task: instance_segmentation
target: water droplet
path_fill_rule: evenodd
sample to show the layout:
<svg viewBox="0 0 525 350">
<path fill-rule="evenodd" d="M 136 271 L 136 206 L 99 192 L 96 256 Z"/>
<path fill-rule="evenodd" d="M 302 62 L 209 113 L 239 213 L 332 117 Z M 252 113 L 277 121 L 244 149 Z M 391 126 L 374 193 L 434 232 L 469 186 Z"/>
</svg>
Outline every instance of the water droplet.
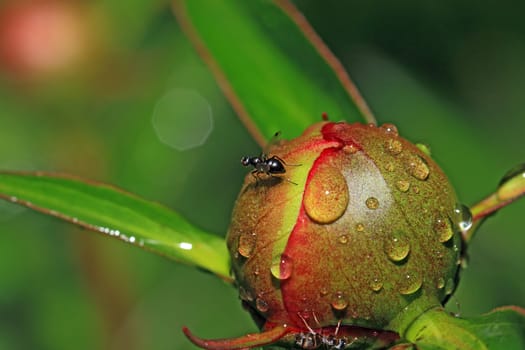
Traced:
<svg viewBox="0 0 525 350">
<path fill-rule="evenodd" d="M 386 142 L 385 147 L 387 152 L 393 155 L 397 155 L 401 153 L 403 149 L 403 145 L 402 145 L 401 141 L 400 141 L 396 139 L 390 139 Z"/>
<path fill-rule="evenodd" d="M 270 270 L 272 275 L 276 278 L 280 280 L 284 280 L 290 278 L 293 270 L 293 263 L 292 259 L 285 254 L 283 254 L 273 258 L 272 263 Z"/>
<path fill-rule="evenodd" d="M 334 310 L 341 311 L 346 309 L 348 305 L 348 303 L 345 298 L 344 295 L 344 293 L 339 291 L 335 293 L 334 298 L 331 303 L 331 305 Z"/>
<path fill-rule="evenodd" d="M 383 283 L 380 278 L 375 277 L 370 283 L 370 287 L 374 292 L 378 292 L 382 289 L 383 285 Z"/>
<path fill-rule="evenodd" d="M 359 232 L 363 232 L 365 228 L 364 224 L 360 223 L 357 223 L 356 226 L 356 230 Z"/>
<path fill-rule="evenodd" d="M 440 277 L 437 282 L 436 287 L 439 289 L 443 289 L 445 286 L 445 282 L 444 278 Z"/>
<path fill-rule="evenodd" d="M 393 172 L 395 170 L 395 166 L 394 163 L 387 163 L 385 166 L 385 170 L 390 171 L 388 172 Z"/>
<path fill-rule="evenodd" d="M 398 131 L 397 127 L 393 124 L 389 123 L 386 123 L 380 126 L 380 127 L 385 133 L 390 134 L 394 136 L 398 136 Z"/>
<path fill-rule="evenodd" d="M 450 220 L 448 217 L 438 217 L 435 221 L 433 227 L 434 232 L 436 233 L 438 238 L 439 242 L 444 243 L 448 241 L 453 237 L 454 233 Z"/>
<path fill-rule="evenodd" d="M 470 229 L 472 225 L 473 221 L 472 219 L 472 215 L 469 209 L 469 208 L 464 205 L 460 204 L 457 204 L 455 210 L 454 208 L 454 213 L 456 217 L 456 219 L 457 225 L 460 231 L 466 231 Z"/>
<path fill-rule="evenodd" d="M 451 278 L 449 278 L 446 283 L 445 286 L 445 294 L 448 295 L 452 294 L 454 290 L 455 286 L 455 283 L 453 279 Z"/>
<path fill-rule="evenodd" d="M 387 255 L 389 259 L 395 262 L 401 261 L 407 257 L 410 251 L 410 245 L 408 239 L 404 233 L 400 232 L 395 232 L 397 233 L 392 234 L 385 239 L 384 244 L 384 250 Z"/>
<path fill-rule="evenodd" d="M 263 299 L 259 297 L 257 297 L 255 301 L 257 310 L 264 313 L 268 311 L 269 310 L 269 306 L 267 302 Z"/>
<path fill-rule="evenodd" d="M 338 237 L 338 241 L 339 243 L 344 244 L 348 243 L 349 237 L 348 239 L 348 235 L 342 235 Z"/>
<path fill-rule="evenodd" d="M 327 295 L 328 295 L 328 290 L 326 288 L 322 288 L 319 292 L 320 296 L 323 297 Z"/>
<path fill-rule="evenodd" d="M 239 237 L 239 242 L 238 249 L 237 249 L 240 255 L 246 258 L 250 258 L 252 255 L 256 245 L 257 237 L 256 233 L 254 232 L 243 232 Z"/>
<path fill-rule="evenodd" d="M 423 280 L 419 274 L 415 272 L 411 272 L 413 273 L 407 273 L 404 277 L 403 281 L 402 281 L 400 290 L 399 291 L 401 294 L 406 295 L 412 294 L 416 292 L 421 288 Z"/>
<path fill-rule="evenodd" d="M 379 201 L 377 198 L 373 197 L 368 197 L 370 198 L 367 198 L 365 203 L 368 208 L 374 210 L 378 208 L 379 206 Z"/>
<path fill-rule="evenodd" d="M 420 157 L 416 155 L 412 155 L 409 159 L 407 163 L 407 167 L 410 174 L 411 175 L 417 179 L 422 181 L 427 179 L 429 175 L 430 171 L 428 166 L 426 162 Z"/>
<path fill-rule="evenodd" d="M 410 187 L 410 182 L 406 180 L 400 180 L 396 182 L 396 188 L 402 192 L 407 192 Z"/>
<path fill-rule="evenodd" d="M 313 220 L 320 223 L 330 223 L 336 220 L 343 215 L 348 205 L 349 199 L 349 193 L 346 180 L 341 173 L 335 168 L 329 165 L 322 164 L 315 172 L 307 185 L 304 196 L 304 207 L 307 215 Z"/>
</svg>

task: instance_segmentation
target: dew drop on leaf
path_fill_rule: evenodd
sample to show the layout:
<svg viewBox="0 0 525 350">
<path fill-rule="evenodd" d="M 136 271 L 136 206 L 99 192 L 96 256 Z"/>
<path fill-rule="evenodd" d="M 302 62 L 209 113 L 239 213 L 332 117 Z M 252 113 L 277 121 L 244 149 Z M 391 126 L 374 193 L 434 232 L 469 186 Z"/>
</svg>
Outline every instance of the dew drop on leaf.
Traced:
<svg viewBox="0 0 525 350">
<path fill-rule="evenodd" d="M 436 285 L 437 288 L 439 289 L 443 289 L 445 286 L 445 281 L 443 277 L 440 277 L 437 282 Z"/>
</svg>

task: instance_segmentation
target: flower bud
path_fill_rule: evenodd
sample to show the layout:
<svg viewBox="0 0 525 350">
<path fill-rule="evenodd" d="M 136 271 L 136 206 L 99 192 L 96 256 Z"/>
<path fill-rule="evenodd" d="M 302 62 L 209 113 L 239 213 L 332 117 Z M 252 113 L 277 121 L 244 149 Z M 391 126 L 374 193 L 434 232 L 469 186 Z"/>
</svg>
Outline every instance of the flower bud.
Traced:
<svg viewBox="0 0 525 350">
<path fill-rule="evenodd" d="M 312 126 L 299 137 L 276 145 L 269 150 L 268 157 L 275 155 L 282 159 L 286 172 L 281 175 L 265 174 L 247 175 L 235 206 L 227 241 L 232 260 L 232 268 L 243 304 L 265 332 L 285 326 L 280 342 L 309 349 L 332 346 L 329 341 L 346 342 L 360 338 L 381 347 L 398 338 L 408 323 L 424 311 L 440 305 L 455 289 L 460 259 L 461 237 L 459 233 L 456 196 L 444 173 L 424 151 L 398 135 L 396 127 L 388 123 L 380 127 L 372 125 L 324 122 Z"/>
</svg>

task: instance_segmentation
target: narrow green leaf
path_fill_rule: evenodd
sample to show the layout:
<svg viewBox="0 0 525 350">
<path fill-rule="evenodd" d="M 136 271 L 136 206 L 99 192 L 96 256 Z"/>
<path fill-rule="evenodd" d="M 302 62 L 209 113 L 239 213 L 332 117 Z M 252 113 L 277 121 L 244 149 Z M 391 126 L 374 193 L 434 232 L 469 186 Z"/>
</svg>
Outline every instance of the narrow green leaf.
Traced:
<svg viewBox="0 0 525 350">
<path fill-rule="evenodd" d="M 525 349 L 525 310 L 518 307 L 502 307 L 484 315 L 465 319 L 452 316 L 443 309 L 435 309 L 427 311 L 416 320 L 407 331 L 405 336 L 408 340 L 417 345 L 418 349 L 428 350 L 449 349 L 476 350 L 490 350 Z"/>
<path fill-rule="evenodd" d="M 181 26 L 215 75 L 225 94 L 256 140 L 261 144 L 277 131 L 282 130 L 285 137 L 296 137 L 308 126 L 321 120 L 322 113 L 327 113 L 331 119 L 364 120 L 375 122 L 371 112 L 339 62 L 292 4 L 286 1 L 250 0 L 214 1 L 192 0 L 174 0 L 175 14 Z"/>
<path fill-rule="evenodd" d="M 199 267 L 214 273 L 225 280 L 230 281 L 229 272 L 229 258 L 224 241 L 221 237 L 202 231 L 189 223 L 177 213 L 157 203 L 148 201 L 106 184 L 97 183 L 63 175 L 40 173 L 22 173 L 0 172 L 0 198 L 16 203 L 102 234 L 119 239 L 125 242 L 180 262 Z"/>
</svg>

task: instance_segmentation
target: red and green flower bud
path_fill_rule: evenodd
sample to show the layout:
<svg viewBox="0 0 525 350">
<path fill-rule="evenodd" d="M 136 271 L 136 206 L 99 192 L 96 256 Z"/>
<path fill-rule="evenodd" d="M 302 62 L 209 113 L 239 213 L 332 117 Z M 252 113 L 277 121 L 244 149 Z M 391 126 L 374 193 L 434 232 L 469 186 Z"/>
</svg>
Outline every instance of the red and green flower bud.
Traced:
<svg viewBox="0 0 525 350">
<path fill-rule="evenodd" d="M 258 178 L 248 174 L 236 204 L 227 238 L 228 247 L 232 257 L 232 267 L 242 301 L 263 330 L 262 336 L 248 335 L 252 343 L 240 342 L 238 347 L 228 346 L 228 342 L 199 344 L 209 348 L 241 348 L 278 341 L 305 348 L 329 347 L 344 348 L 360 339 L 372 346 L 384 346 L 398 338 L 408 323 L 424 311 L 441 305 L 454 290 L 458 275 L 461 248 L 460 223 L 462 211 L 458 206 L 455 194 L 444 173 L 424 151 L 398 135 L 396 127 L 388 123 L 380 127 L 371 125 L 324 122 L 313 125 L 298 138 L 275 145 L 267 152 L 285 161 L 286 172 L 279 177 L 262 175 Z M 272 336 L 265 339 L 265 332 Z"/>
</svg>

